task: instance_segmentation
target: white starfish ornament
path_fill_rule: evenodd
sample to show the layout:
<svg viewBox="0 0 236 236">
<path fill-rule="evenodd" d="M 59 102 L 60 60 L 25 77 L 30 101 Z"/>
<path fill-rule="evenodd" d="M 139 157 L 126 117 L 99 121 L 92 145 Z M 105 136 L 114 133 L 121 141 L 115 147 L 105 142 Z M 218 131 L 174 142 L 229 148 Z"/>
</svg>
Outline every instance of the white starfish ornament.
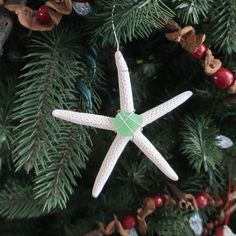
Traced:
<svg viewBox="0 0 236 236">
<path fill-rule="evenodd" d="M 120 103 L 120 110 L 115 118 L 92 114 L 61 110 L 54 110 L 51 114 L 55 117 L 74 123 L 112 131 L 117 133 L 116 137 L 108 151 L 97 175 L 92 192 L 92 196 L 96 197 L 99 195 L 103 188 L 112 171 L 122 152 L 129 141 L 133 141 L 142 152 L 168 177 L 173 180 L 178 180 L 178 176 L 176 174 L 167 162 L 146 137 L 142 133 L 142 128 L 161 117 L 183 103 L 192 95 L 192 91 L 186 91 L 162 104 L 139 115 L 134 112 L 133 98 L 128 68 L 121 52 L 118 49 L 115 54 L 115 59 L 118 72 Z"/>
</svg>

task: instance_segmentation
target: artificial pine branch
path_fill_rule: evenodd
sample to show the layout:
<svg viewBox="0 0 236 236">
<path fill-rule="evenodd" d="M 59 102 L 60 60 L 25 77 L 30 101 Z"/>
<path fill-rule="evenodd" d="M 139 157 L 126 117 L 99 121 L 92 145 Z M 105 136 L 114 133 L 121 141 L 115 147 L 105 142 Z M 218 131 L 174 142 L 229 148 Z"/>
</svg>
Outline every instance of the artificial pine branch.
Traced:
<svg viewBox="0 0 236 236">
<path fill-rule="evenodd" d="M 134 38 L 142 37 L 142 38 L 146 37 L 150 35 L 154 29 L 160 29 L 166 24 L 168 20 L 174 16 L 174 13 L 160 0 L 145 0 L 137 1 L 133 0 L 129 1 L 123 0 L 110 0 L 106 1 L 102 1 L 101 5 L 98 6 L 93 16 L 90 17 L 90 23 L 93 24 L 92 32 L 95 38 L 101 38 L 103 44 L 108 43 L 114 44 L 115 42 L 114 34 L 112 28 L 112 19 L 111 15 L 113 6 L 115 5 L 114 16 L 114 23 L 119 40 L 121 39 L 125 42 L 130 41 Z"/>
<path fill-rule="evenodd" d="M 226 1 L 216 0 L 218 1 L 214 1 L 213 10 L 214 8 L 213 14 L 212 12 L 213 18 L 211 21 L 210 27 L 211 37 L 209 37 L 212 44 L 225 53 L 230 55 L 236 52 L 236 39 L 235 41 L 236 35 L 236 0 L 224 0 Z"/>
<path fill-rule="evenodd" d="M 155 214 L 148 218 L 147 223 L 148 221 L 148 230 L 147 235 L 150 236 L 158 235 L 163 236 L 180 236 L 187 235 L 192 236 L 194 235 L 189 225 L 188 220 L 187 212 L 182 211 L 180 208 L 176 207 L 173 207 L 169 208 L 165 208 L 161 209 L 157 216 Z"/>
<path fill-rule="evenodd" d="M 208 10 L 209 12 L 210 4 L 213 2 L 210 0 L 172 0 L 173 5 L 175 9 L 177 15 L 184 24 L 187 24 L 191 23 L 195 24 L 199 24 L 202 20 L 207 18 Z"/>
<path fill-rule="evenodd" d="M 23 183 L 21 183 L 18 181 L 12 180 L 14 181 L 9 181 L 4 187 L 4 188 L 0 190 L 0 215 L 9 219 L 22 218 L 26 218 L 39 217 L 39 216 L 43 215 L 42 206 L 40 205 L 38 200 L 35 200 L 33 196 L 32 185 Z"/>
<path fill-rule="evenodd" d="M 201 116 L 194 120 L 190 118 L 186 118 L 182 132 L 183 139 L 182 148 L 182 152 L 186 155 L 189 160 L 191 166 L 199 173 L 203 171 L 207 172 L 208 170 L 215 171 L 219 166 L 222 162 L 223 156 L 221 151 L 216 145 L 216 138 L 218 133 L 218 129 L 211 125 L 211 120 L 207 117 Z"/>
<path fill-rule="evenodd" d="M 198 193 L 204 191 L 206 187 L 213 191 L 212 192 L 216 193 L 224 191 L 227 187 L 226 184 L 226 180 L 227 178 L 225 174 L 226 170 L 221 168 L 220 170 L 215 170 L 214 172 L 210 171 L 206 173 L 200 173 L 202 174 L 197 173 L 193 175 L 188 177 L 181 185 L 181 189 L 185 192 L 194 193 Z"/>
<path fill-rule="evenodd" d="M 150 186 L 151 182 L 149 176 L 151 163 L 143 158 L 141 161 L 139 157 L 137 162 L 135 158 L 134 152 L 133 154 L 127 155 L 132 159 L 129 161 L 124 159 L 119 166 L 115 171 L 113 180 L 111 182 L 112 184 L 106 193 L 105 202 L 107 209 L 111 209 L 115 212 L 128 208 L 135 207 L 135 204 L 139 204 L 142 200 L 145 194 L 150 190 Z M 115 198 L 116 204 L 114 205 L 113 203 Z"/>
<path fill-rule="evenodd" d="M 11 128 L 12 130 L 11 118 L 12 112 L 14 105 L 13 106 L 15 95 L 15 89 L 16 85 L 15 78 L 13 78 L 9 77 L 4 80 L 0 80 L 0 98 L 1 96 L 0 105 L 0 143 L 1 143 L 5 142 L 8 148 L 10 148 L 10 144 L 12 139 L 12 133 Z"/>
<path fill-rule="evenodd" d="M 142 160 L 136 161 L 132 160 L 131 164 L 126 161 L 125 160 L 121 162 L 121 168 L 118 168 L 116 179 L 124 183 L 119 185 L 123 186 L 126 184 L 127 184 L 134 187 L 132 188 L 141 188 L 148 191 L 148 185 L 150 184 L 149 181 L 146 176 L 147 176 L 148 172 L 150 169 L 150 163 L 149 163 L 143 158 Z"/>
<path fill-rule="evenodd" d="M 2 164 L 6 162 L 9 164 L 10 160 L 11 152 L 11 147 L 13 139 L 13 128 L 12 117 L 12 113 L 14 106 L 16 82 L 15 78 L 11 77 L 8 77 L 1 80 L 0 81 L 0 134 L 0 171 L 1 173 Z"/>
<path fill-rule="evenodd" d="M 46 168 L 39 172 L 39 176 L 36 178 L 34 190 L 36 199 L 41 199 L 42 204 L 45 205 L 43 209 L 49 212 L 52 209 L 58 207 L 65 208 L 70 195 L 73 193 L 73 186 L 77 185 L 76 181 L 76 177 L 80 176 L 80 169 L 85 168 L 85 162 L 90 151 L 89 147 L 91 144 L 87 145 L 89 135 L 83 127 L 79 128 L 77 125 L 73 125 L 63 124 L 61 127 L 58 139 L 58 144 L 55 146 L 56 150 L 51 156 L 51 160 Z M 63 121 L 60 122 L 64 123 Z"/>
<path fill-rule="evenodd" d="M 89 104 L 94 103 L 92 107 L 94 111 L 100 102 L 100 99 L 95 89 L 99 88 L 101 84 L 101 72 L 99 68 L 91 77 L 91 71 L 82 60 L 85 60 L 78 55 L 83 53 L 78 46 L 78 35 L 74 30 L 67 28 L 59 28 L 51 32 L 40 34 L 37 38 L 33 40 L 30 48 L 32 50 L 27 57 L 29 61 L 24 68 L 23 80 L 19 87 L 17 106 L 15 113 L 15 118 L 21 122 L 16 128 L 16 134 L 14 156 L 17 171 L 24 166 L 28 172 L 33 167 L 37 175 L 34 186 L 34 195 L 36 199 L 40 200 L 44 210 L 49 211 L 55 207 L 66 208 L 66 203 L 73 192 L 73 188 L 76 184 L 76 177 L 80 176 L 80 169 L 85 167 L 85 163 L 89 154 L 91 143 L 90 136 L 85 128 L 53 119 L 51 113 L 54 108 L 86 111 L 89 96 Z M 83 85 L 84 92 L 80 92 L 80 95 L 76 90 L 76 81 L 80 81 Z"/>
<path fill-rule="evenodd" d="M 27 57 L 28 61 L 23 70 L 23 80 L 18 87 L 18 100 L 16 101 L 15 118 L 21 122 L 15 129 L 16 134 L 14 154 L 14 160 L 16 163 L 16 171 L 24 166 L 28 171 L 33 167 L 37 174 L 40 169 L 47 167 L 47 162 L 51 160 L 53 154 L 56 150 L 55 145 L 59 143 L 55 135 L 60 133 L 61 127 L 60 123 L 53 118 L 51 114 L 52 110 L 56 108 L 77 108 L 76 99 L 75 81 L 82 73 L 85 70 L 84 65 L 78 55 L 79 51 L 78 44 L 78 34 L 71 29 L 61 27 L 49 33 L 43 33 L 33 40 L 30 46 L 31 50 Z"/>
</svg>

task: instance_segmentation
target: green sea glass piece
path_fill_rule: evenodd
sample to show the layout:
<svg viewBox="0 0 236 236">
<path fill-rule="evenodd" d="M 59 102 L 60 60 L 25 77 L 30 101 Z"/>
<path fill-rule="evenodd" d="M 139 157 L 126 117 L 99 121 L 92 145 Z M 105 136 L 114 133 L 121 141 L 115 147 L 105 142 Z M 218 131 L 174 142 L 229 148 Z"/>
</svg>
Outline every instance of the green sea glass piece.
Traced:
<svg viewBox="0 0 236 236">
<path fill-rule="evenodd" d="M 120 111 L 116 116 L 114 120 L 114 126 L 118 134 L 122 135 L 120 136 L 132 137 L 135 132 L 142 126 L 142 123 L 143 119 L 141 115 L 136 114 L 133 112 L 124 112 Z"/>
</svg>

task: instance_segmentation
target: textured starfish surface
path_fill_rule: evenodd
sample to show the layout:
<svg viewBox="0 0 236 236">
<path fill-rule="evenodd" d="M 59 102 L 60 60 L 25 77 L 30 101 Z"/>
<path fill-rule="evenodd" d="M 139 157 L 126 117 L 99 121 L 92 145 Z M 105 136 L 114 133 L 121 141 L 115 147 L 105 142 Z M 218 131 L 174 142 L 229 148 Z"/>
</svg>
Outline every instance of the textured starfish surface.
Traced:
<svg viewBox="0 0 236 236">
<path fill-rule="evenodd" d="M 55 117 L 74 123 L 102 129 L 110 130 L 116 132 L 117 134 L 104 159 L 96 178 L 92 192 L 92 196 L 96 197 L 100 194 L 122 152 L 129 141 L 133 141 L 140 150 L 168 177 L 173 180 L 177 181 L 178 177 L 177 175 L 167 162 L 146 137 L 142 133 L 142 128 L 174 109 L 183 103 L 192 95 L 191 91 L 184 92 L 162 104 L 151 109 L 139 115 L 135 114 L 134 110 L 132 91 L 129 73 L 127 65 L 120 50 L 115 52 L 115 59 L 118 72 L 119 91 L 120 99 L 120 110 L 115 118 L 99 115 L 62 110 L 54 110 L 52 114 Z"/>
</svg>

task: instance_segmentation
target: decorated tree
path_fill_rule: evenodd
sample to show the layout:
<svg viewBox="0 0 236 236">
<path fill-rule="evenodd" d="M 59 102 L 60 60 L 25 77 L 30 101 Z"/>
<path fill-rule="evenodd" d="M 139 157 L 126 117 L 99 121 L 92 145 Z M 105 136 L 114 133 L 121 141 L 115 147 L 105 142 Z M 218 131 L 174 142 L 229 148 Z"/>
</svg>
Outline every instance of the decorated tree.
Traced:
<svg viewBox="0 0 236 236">
<path fill-rule="evenodd" d="M 82 236 L 116 235 L 127 236 L 133 235 L 166 236 L 218 235 L 235 235 L 236 183 L 235 133 L 236 121 L 236 1 L 186 0 L 93 0 L 52 0 L 48 1 L 0 0 L 0 139 L 0 231 L 1 235 L 43 235 Z"/>
</svg>

